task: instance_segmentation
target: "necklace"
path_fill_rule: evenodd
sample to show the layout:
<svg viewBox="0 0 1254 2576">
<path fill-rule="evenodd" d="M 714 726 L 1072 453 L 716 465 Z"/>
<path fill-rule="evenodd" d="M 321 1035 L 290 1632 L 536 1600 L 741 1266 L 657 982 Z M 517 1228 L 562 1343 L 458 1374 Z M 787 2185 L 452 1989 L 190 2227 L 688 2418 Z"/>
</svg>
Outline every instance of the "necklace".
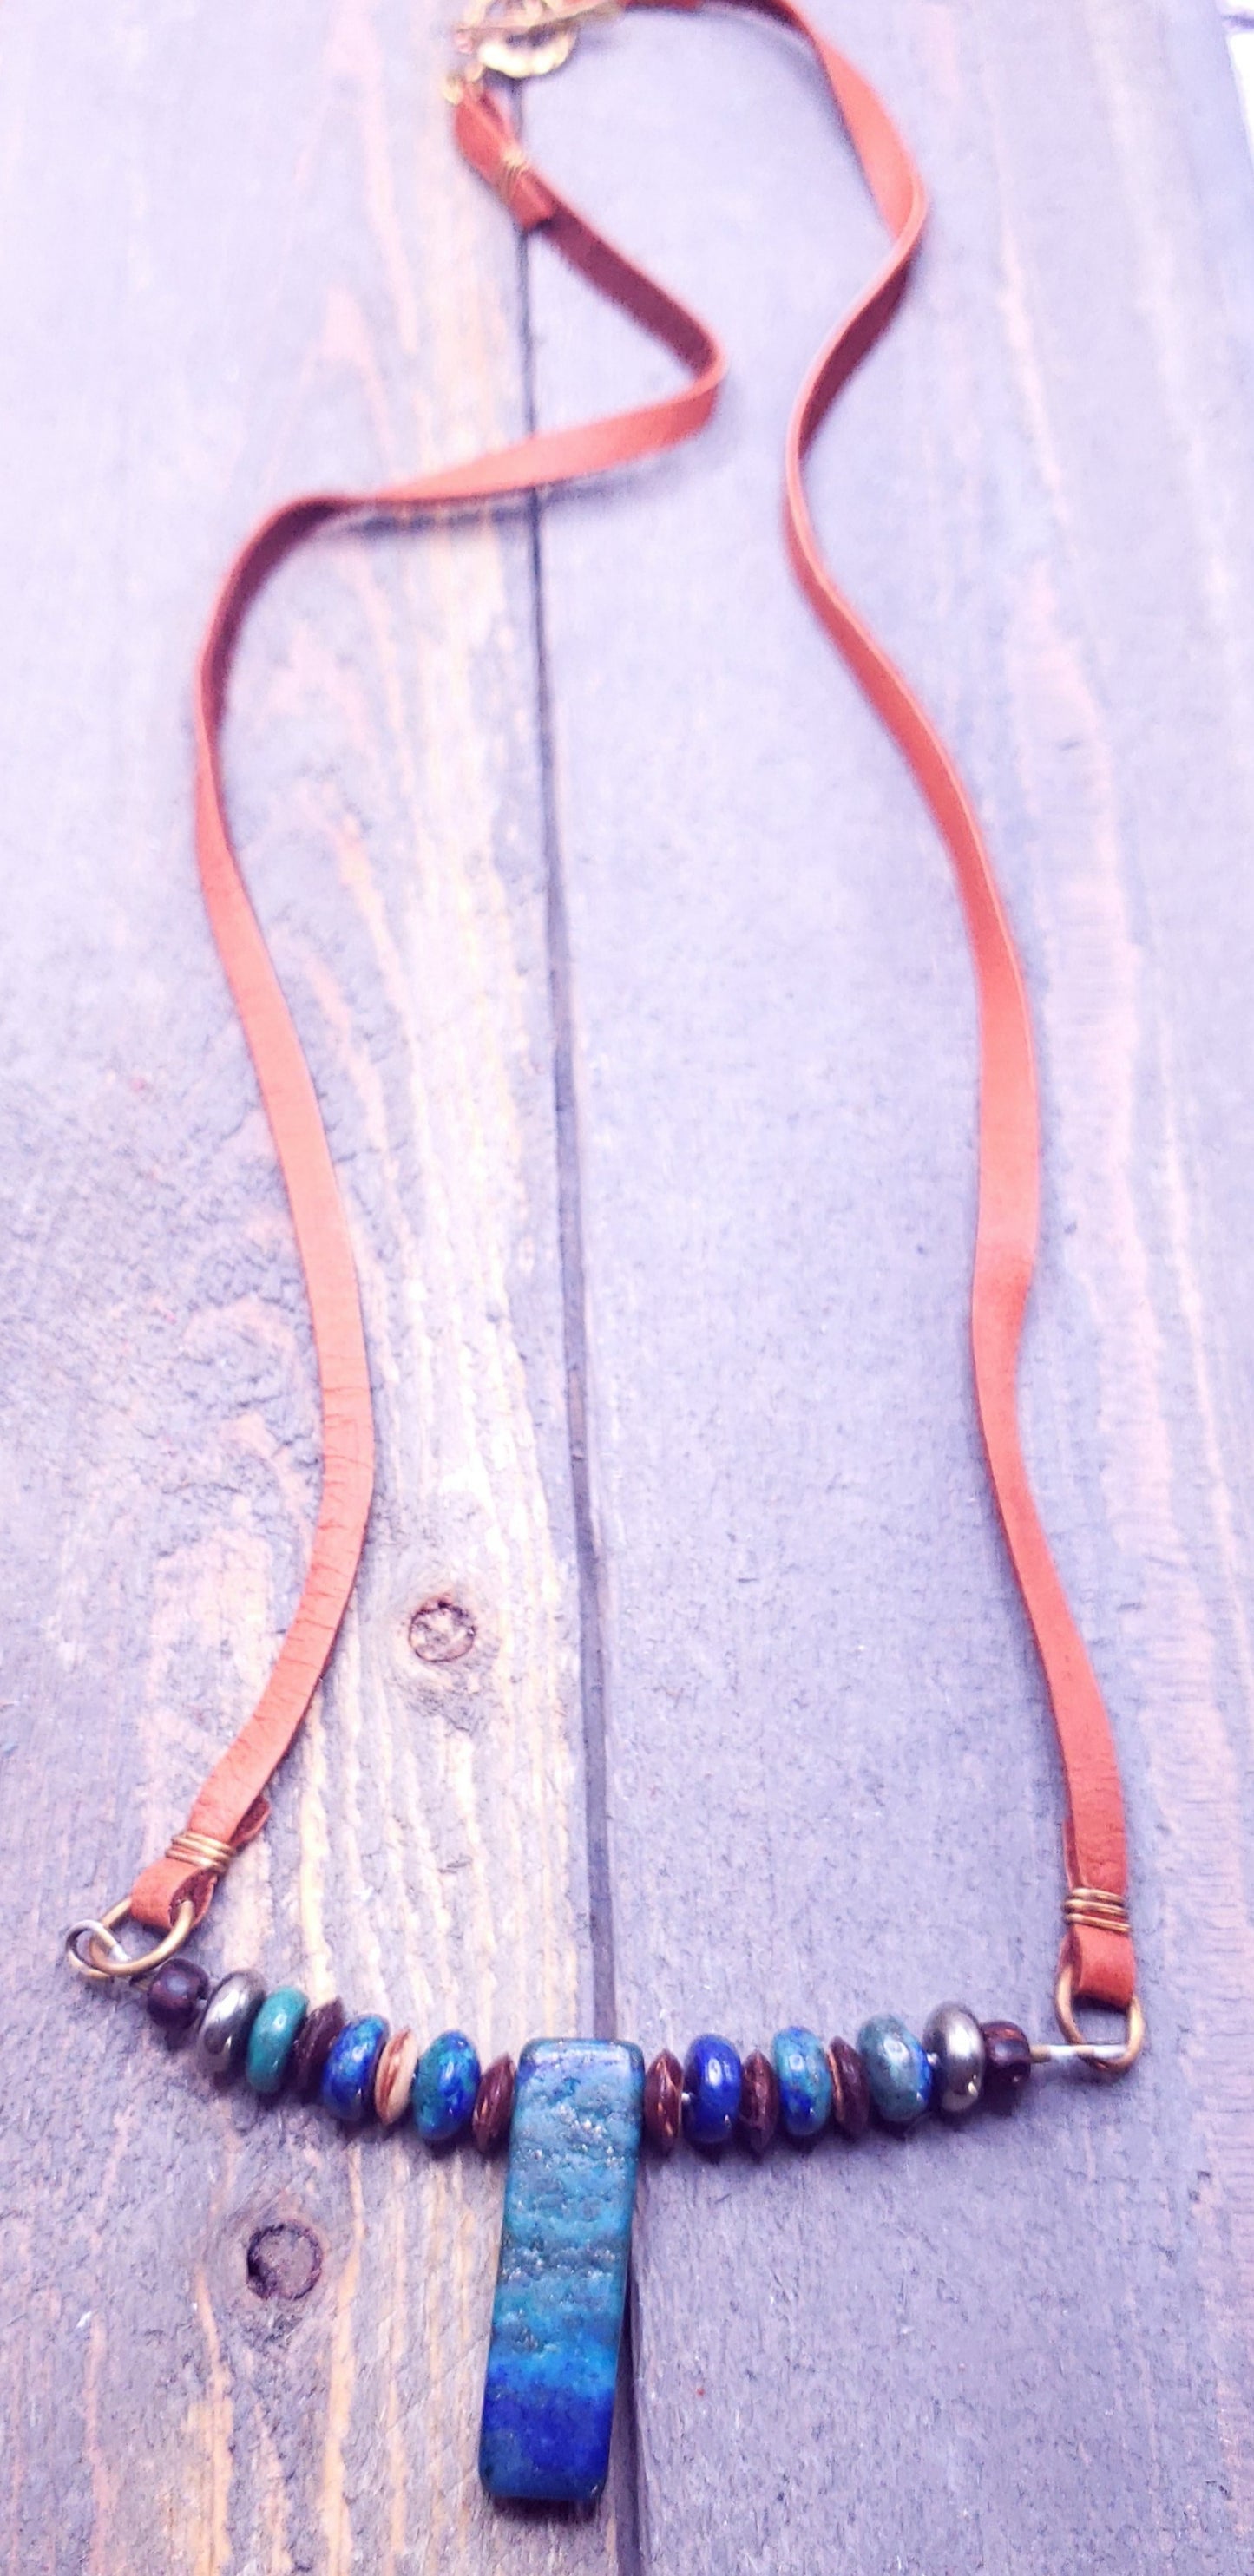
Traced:
<svg viewBox="0 0 1254 2576">
<path fill-rule="evenodd" d="M 358 1294 L 345 1222 L 313 1086 L 233 856 L 219 775 L 219 734 L 234 649 L 247 608 L 271 570 L 306 536 L 336 520 L 413 522 L 578 479 L 675 446 L 709 418 L 725 371 L 721 349 L 701 323 L 603 238 L 536 171 L 484 75 L 534 76 L 564 60 L 592 6 L 546 8 L 527 0 L 464 23 L 450 95 L 459 147 L 526 232 L 541 229 L 576 271 L 676 356 L 690 378 L 683 392 L 577 429 L 539 434 L 473 463 L 384 493 L 310 495 L 275 512 L 247 544 L 225 580 L 201 658 L 196 688 L 198 854 L 209 917 L 248 1040 L 287 1188 L 308 1291 L 322 1389 L 324 1484 L 308 1574 L 297 1611 L 259 1704 L 201 1790 L 183 1829 L 119 1904 L 70 1928 L 66 1955 L 91 1983 L 130 1982 L 172 2042 L 196 2033 L 205 2069 L 270 2097 L 285 2087 L 347 2124 L 411 2125 L 437 2151 L 468 2135 L 484 2153 L 509 2140 L 504 2220 L 479 2453 L 484 2483 L 497 2497 L 589 2501 L 605 2480 L 640 2144 L 716 2156 L 736 2137 L 764 2155 L 780 2132 L 802 2143 L 831 2128 L 855 2142 L 874 2116 L 901 2131 L 933 2111 L 957 2125 L 983 2101 L 1010 2107 L 1036 2064 L 1067 2059 L 1115 2075 L 1134 2063 L 1143 2034 L 1127 1915 L 1123 1809 L 1110 1727 L 1031 1498 L 1020 1449 L 1014 1375 L 1037 1232 L 1037 1121 L 1029 1021 L 1018 962 L 981 833 L 951 758 L 909 688 L 833 584 L 817 544 L 803 481 L 807 454 L 832 402 L 896 310 L 921 236 L 926 200 L 917 172 L 873 91 L 785 0 L 747 0 L 811 46 L 891 240 L 882 265 L 811 371 L 795 406 L 786 448 L 786 539 L 801 588 L 906 758 L 953 861 L 977 972 L 981 1040 L 980 1198 L 972 1307 L 975 1388 L 993 1487 L 1051 1693 L 1066 1787 L 1064 1937 L 1055 1995 L 1063 2042 L 1033 2044 L 1017 2026 L 942 2004 L 917 2038 L 894 2014 L 872 2014 L 852 2042 L 792 2026 L 747 2055 L 715 2033 L 653 2059 L 619 2038 L 541 2038 L 483 2070 L 468 2036 L 452 2028 L 422 2047 L 414 2034 L 236 1970 L 215 1987 L 183 1950 L 233 1858 L 265 1825 L 268 1788 L 326 1666 L 356 1577 L 372 1487 L 372 1408 Z M 1085 1998 L 1127 2014 L 1123 2043 L 1086 2041 L 1074 2013 Z M 159 1937 L 136 1955 L 116 1937 L 127 1915 Z"/>
</svg>

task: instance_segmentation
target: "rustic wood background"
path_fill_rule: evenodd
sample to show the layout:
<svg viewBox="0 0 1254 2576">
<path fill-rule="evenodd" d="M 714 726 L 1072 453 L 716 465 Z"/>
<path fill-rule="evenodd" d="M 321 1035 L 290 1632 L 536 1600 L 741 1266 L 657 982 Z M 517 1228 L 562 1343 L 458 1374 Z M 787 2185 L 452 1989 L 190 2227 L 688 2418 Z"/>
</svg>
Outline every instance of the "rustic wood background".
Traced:
<svg viewBox="0 0 1254 2576">
<path fill-rule="evenodd" d="M 372 483 L 596 410 L 667 369 L 563 275 L 454 161 L 439 84 L 445 36 L 433 0 L 9 0 L 0 16 L 5 1990 L 0 2020 L 0 2519 L 3 2564 L 19 2576 L 667 2576 L 1246 2570 L 1254 2547 L 1254 178 L 1214 0 L 820 0 L 820 15 L 882 86 L 935 195 L 914 294 L 823 442 L 817 504 L 837 563 L 958 744 L 998 857 L 1030 974 L 1046 1125 L 1045 1243 L 1024 1379 L 1031 1453 L 1047 1522 L 1108 1692 L 1127 1771 L 1150 2052 L 1119 2091 L 1057 2081 L 1014 2122 L 776 2154 L 764 2169 L 680 2159 L 643 2185 L 619 2456 L 595 2517 L 506 2514 L 485 2505 L 474 2448 L 501 2186 L 470 2154 L 437 2162 L 301 2112 L 214 2099 L 126 2000 L 71 1987 L 58 1935 L 160 1846 L 263 1675 L 295 1596 L 319 1475 L 307 1319 L 266 1129 L 210 946 L 191 868 L 188 801 L 190 667 L 217 576 L 247 526 L 274 500 L 319 481 Z M 1058 1791 L 1042 1689 L 988 1504 L 969 1393 L 965 1317 L 974 1134 L 972 989 L 943 858 L 891 753 L 791 588 L 776 537 L 782 422 L 800 369 L 877 249 L 876 223 L 800 53 L 715 12 L 613 30 L 525 102 L 531 148 L 569 189 L 727 335 L 734 382 L 696 448 L 542 511 L 442 532 L 310 545 L 251 620 L 232 705 L 231 805 L 257 898 L 316 1074 L 356 1238 L 379 1411 L 381 1475 L 364 1578 L 271 1828 L 233 1874 L 203 1943 L 209 1962 L 298 1975 L 425 2030 L 464 2019 L 487 2055 L 541 2030 L 615 2022 L 651 2047 L 964 1996 L 1046 2022 L 1059 1897 Z M 410 1622 L 431 1599 L 453 1600 L 475 1627 L 470 1652 L 430 1662 Z"/>
</svg>

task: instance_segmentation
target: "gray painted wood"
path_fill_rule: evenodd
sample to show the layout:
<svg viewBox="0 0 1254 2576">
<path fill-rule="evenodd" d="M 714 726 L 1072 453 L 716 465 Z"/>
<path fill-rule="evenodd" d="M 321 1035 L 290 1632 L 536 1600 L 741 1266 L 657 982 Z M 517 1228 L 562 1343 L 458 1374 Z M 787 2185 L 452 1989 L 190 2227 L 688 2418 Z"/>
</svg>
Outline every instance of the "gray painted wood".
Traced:
<svg viewBox="0 0 1254 2576">
<path fill-rule="evenodd" d="M 478 2491 L 474 2451 L 502 2180 L 471 2155 L 437 2163 L 400 2138 L 348 2143 L 312 2113 L 217 2100 L 187 2060 L 168 2061 L 136 2008 L 73 1988 L 56 1963 L 60 1926 L 123 1891 L 250 1705 L 297 1592 L 319 1476 L 309 1337 L 282 1190 L 194 883 L 188 795 L 190 670 L 217 577 L 263 507 L 326 478 L 375 483 L 516 434 L 521 407 L 516 250 L 488 197 L 458 174 L 440 93 L 444 36 L 399 5 L 49 8 L 10 8 L 0 30 L 6 383 L 1 513 L 10 662 L 4 693 L 6 1603 L 2 1723 L 6 1910 L 0 2561 L 61 2576 L 477 2568 L 602 2569 L 616 2560 L 616 2524 L 500 2523 Z M 529 547 L 521 528 L 314 546 L 271 587 L 247 634 L 227 743 L 231 811 L 321 1094 L 354 1230 L 378 1403 L 381 1463 L 369 1558 L 328 1686 L 278 1792 L 272 1830 L 235 1870 L 203 1943 L 211 1964 L 248 1961 L 431 2031 L 465 2019 L 487 2053 L 515 2044 L 529 2020 L 586 2028 L 591 2009 L 574 1569 L 565 1417 Z M 306 2229 L 324 2269 L 304 2298 L 259 2298 L 246 2262 L 259 2229 Z M 465 1660 L 424 1666 L 407 1644 L 412 1610 L 447 1591 L 479 1624 Z"/>
<path fill-rule="evenodd" d="M 937 210 L 915 298 L 826 433 L 814 489 L 834 560 L 956 741 L 988 824 L 1025 954 L 1039 1031 L 1046 1147 L 1045 1246 L 1024 1377 L 1031 1454 L 1046 1518 L 1111 1702 L 1127 1772 L 1151 2055 L 1122 2091 L 1043 2083 L 1020 2122 L 705 2170 L 690 2160 L 648 2181 L 636 2245 L 636 2327 L 646 2563 L 707 2571 L 1225 2569 L 1250 2562 L 1251 2486 L 1250 1384 L 1251 886 L 1251 177 L 1220 26 L 1210 7 L 1046 0 L 1014 10 L 856 1 L 823 17 L 881 84 L 931 178 Z M 780 437 L 800 370 L 873 255 L 875 226 L 803 59 L 762 29 L 714 20 L 631 24 L 528 104 L 537 159 L 727 335 L 734 381 L 701 449 L 545 517 L 545 599 L 579 1039 L 595 1501 L 601 1535 L 616 1978 L 623 2025 L 680 2045 L 707 2026 L 754 2043 L 795 2017 L 829 2032 L 887 2005 L 918 2017 L 945 1994 L 1044 2023 L 1059 1901 L 1058 1786 L 1042 1692 L 984 1486 L 965 1352 L 974 1115 L 971 977 L 946 866 L 899 767 L 793 591 L 776 542 Z M 534 308 L 543 418 L 593 411 L 652 368 L 536 252 Z"/>
<path fill-rule="evenodd" d="M 959 743 L 1003 868 L 1038 1013 L 1047 1155 L 1044 1256 L 1025 1374 L 1032 1456 L 1047 1520 L 1112 1703 L 1127 1769 L 1151 2055 L 1120 2092 L 1044 2084 L 1017 2123 L 649 2175 L 635 2254 L 635 2404 L 609 2506 L 593 2521 L 487 2515 L 473 2463 L 501 2177 L 207 2094 L 121 2004 L 66 1990 L 56 1935 L 156 1848 L 259 1680 L 299 1581 L 318 1477 L 308 1338 L 281 1191 L 192 883 L 186 683 L 215 577 L 255 515 L 289 490 L 469 454 L 522 420 L 592 413 L 666 370 L 509 228 L 447 148 L 437 13 L 378 0 L 297 0 L 269 24 L 238 5 L 10 3 L 0 20 L 4 880 L 9 922 L 3 1138 L 6 1611 L 0 1733 L 7 1972 L 0 2040 L 4 2563 L 69 2576 L 666 2567 L 668 2571 L 1244 2569 L 1250 2556 L 1251 1639 L 1250 776 L 1254 178 L 1210 0 L 847 0 L 830 23 L 886 91 L 933 180 L 937 214 L 916 295 L 826 436 L 815 488 L 836 559 Z M 718 421 L 693 452 L 544 510 L 541 696 L 526 526 L 321 544 L 285 570 L 250 627 L 228 746 L 233 813 L 322 1097 L 355 1231 L 380 1417 L 381 1481 L 362 1584 L 321 1705 L 204 1944 L 429 2026 L 464 2017 L 486 2051 L 593 2014 L 598 1993 L 646 2043 L 926 2007 L 948 1991 L 1043 2022 L 1057 1925 L 1057 1786 L 1041 1692 L 984 1489 L 964 1354 L 974 1096 L 969 974 L 946 872 L 905 780 L 790 587 L 777 544 L 778 441 L 795 377 L 877 248 L 876 228 L 803 64 L 777 37 L 714 15 L 618 28 L 526 105 L 537 156 L 728 335 L 736 372 Z M 307 2229 L 324 2269 L 303 2299 L 258 2298 L 245 2251 L 268 2225 Z M 421 1666 L 406 1642 L 413 1607 L 444 1593 L 479 1623 L 463 1662 Z"/>
</svg>

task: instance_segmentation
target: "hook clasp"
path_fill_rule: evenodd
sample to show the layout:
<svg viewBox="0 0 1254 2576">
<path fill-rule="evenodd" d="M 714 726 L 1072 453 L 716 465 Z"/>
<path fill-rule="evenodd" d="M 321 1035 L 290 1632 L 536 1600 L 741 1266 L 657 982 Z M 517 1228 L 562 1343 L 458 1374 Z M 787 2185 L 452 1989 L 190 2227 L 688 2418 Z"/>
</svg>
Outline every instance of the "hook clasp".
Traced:
<svg viewBox="0 0 1254 2576">
<path fill-rule="evenodd" d="M 570 56 L 582 26 L 592 20 L 607 21 L 619 16 L 624 0 L 472 0 L 452 32 L 455 52 L 463 62 L 469 57 L 470 69 L 460 76 L 474 80 L 485 70 L 515 80 L 541 76 L 560 67 Z"/>
</svg>

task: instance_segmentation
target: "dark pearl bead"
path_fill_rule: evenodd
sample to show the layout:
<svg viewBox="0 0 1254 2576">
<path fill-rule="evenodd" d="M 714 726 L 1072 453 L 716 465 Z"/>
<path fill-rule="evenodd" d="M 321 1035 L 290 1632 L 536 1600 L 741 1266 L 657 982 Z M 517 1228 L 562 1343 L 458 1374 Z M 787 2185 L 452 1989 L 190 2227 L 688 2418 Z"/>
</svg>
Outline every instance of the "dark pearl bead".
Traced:
<svg viewBox="0 0 1254 2576">
<path fill-rule="evenodd" d="M 890 2126 L 904 2128 L 912 2125 L 928 2109 L 934 2087 L 931 2067 L 919 2041 L 895 2014 L 873 2016 L 859 2030 L 858 2049 L 867 2071 L 872 2100 L 881 2118 Z"/>
<path fill-rule="evenodd" d="M 643 2116 L 645 2129 L 654 2147 L 663 2155 L 669 2154 L 676 2145 L 680 2132 L 683 2086 L 683 2071 L 677 2058 L 670 2050 L 663 2050 L 652 2062 L 646 2074 L 643 2102 Z"/>
<path fill-rule="evenodd" d="M 480 2080 L 480 2065 L 472 2044 L 462 2032 L 449 2030 L 433 2041 L 419 2059 L 412 2091 L 414 2118 L 421 2136 L 430 2145 L 443 2145 L 458 2135 L 471 2121 Z"/>
<path fill-rule="evenodd" d="M 171 2042 L 184 2038 L 194 2027 L 210 1989 L 209 1975 L 198 1963 L 181 1957 L 172 1957 L 164 1962 L 152 1978 L 146 1993 L 146 2010 L 155 2024 Z"/>
<path fill-rule="evenodd" d="M 372 2014 L 349 2023 L 334 2041 L 324 2065 L 319 2094 L 320 2104 L 348 2126 L 358 2124 L 373 2105 L 373 2088 L 377 2064 L 388 2035 L 388 2025 L 382 2017 Z"/>
<path fill-rule="evenodd" d="M 842 2037 L 830 2040 L 827 2053 L 833 2088 L 832 2117 L 834 2125 L 848 2140 L 855 2141 L 865 2134 L 870 2121 L 871 2097 L 866 2069 L 854 2046 Z"/>
<path fill-rule="evenodd" d="M 788 2135 L 802 2141 L 817 2136 L 826 2125 L 832 2108 L 832 2080 L 825 2052 L 815 2033 L 794 2026 L 777 2034 L 773 2043 L 772 2057 L 779 2085 L 780 2115 Z"/>
<path fill-rule="evenodd" d="M 728 2041 L 708 2033 L 693 2041 L 683 2069 L 683 2128 L 690 2144 L 707 2149 L 724 2146 L 732 2134 L 739 2110 L 742 2085 L 742 2062 Z"/>
<path fill-rule="evenodd" d="M 289 2067 L 289 2082 L 292 2093 L 301 2101 L 308 2102 L 317 2098 L 328 2056 L 333 2045 L 345 2028 L 346 2017 L 341 2001 L 336 1998 L 309 2012 L 296 2039 Z"/>
<path fill-rule="evenodd" d="M 767 2151 L 776 2133 L 780 2111 L 780 2087 L 774 2064 L 760 2051 L 755 2050 L 744 2059 L 738 2124 L 747 2144 L 755 2155 L 760 2157 Z"/>
<path fill-rule="evenodd" d="M 1032 2073 L 1030 2042 L 1020 2027 L 1009 2022 L 992 2022 L 981 2027 L 985 2051 L 983 2098 L 1005 2114 L 1013 2110 Z"/>
<path fill-rule="evenodd" d="M 480 2079 L 472 2116 L 472 2134 L 475 2146 L 484 2155 L 491 2153 L 507 2136 L 512 2115 L 515 2083 L 515 2064 L 507 2054 L 491 2063 Z"/>
</svg>

